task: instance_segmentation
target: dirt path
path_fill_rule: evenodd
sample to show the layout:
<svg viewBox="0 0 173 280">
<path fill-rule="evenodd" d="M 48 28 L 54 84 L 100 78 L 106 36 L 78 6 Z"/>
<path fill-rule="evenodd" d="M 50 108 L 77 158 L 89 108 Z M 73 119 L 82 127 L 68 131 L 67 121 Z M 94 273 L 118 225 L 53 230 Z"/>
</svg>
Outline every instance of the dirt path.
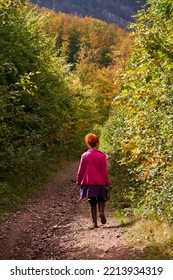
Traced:
<svg viewBox="0 0 173 280">
<path fill-rule="evenodd" d="M 125 246 L 123 240 L 126 229 L 117 223 L 112 217 L 111 210 L 107 208 L 106 212 L 108 222 L 104 226 L 99 223 L 99 228 L 93 230 L 89 229 L 91 222 L 89 207 L 86 200 L 79 201 L 79 190 L 71 180 L 74 180 L 77 172 L 78 162 L 67 164 L 67 166 L 52 181 L 47 184 L 31 199 L 23 212 L 19 212 L 10 215 L 5 223 L 0 226 L 0 260 L 16 259 L 20 260 L 27 259 L 54 259 L 58 260 L 63 259 L 114 259 L 140 259 L 140 251 L 136 251 L 131 247 Z"/>
</svg>

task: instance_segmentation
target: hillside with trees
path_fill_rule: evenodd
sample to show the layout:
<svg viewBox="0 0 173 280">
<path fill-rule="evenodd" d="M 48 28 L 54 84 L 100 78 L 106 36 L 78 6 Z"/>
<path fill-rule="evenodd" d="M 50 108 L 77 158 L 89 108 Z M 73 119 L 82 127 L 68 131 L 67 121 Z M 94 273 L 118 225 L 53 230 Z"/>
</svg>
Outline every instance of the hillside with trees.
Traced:
<svg viewBox="0 0 173 280">
<path fill-rule="evenodd" d="M 74 80 L 74 85 L 79 92 L 80 90 L 80 104 L 87 105 L 93 107 L 92 109 L 85 110 L 85 114 L 89 112 L 94 112 L 92 117 L 94 126 L 107 120 L 112 99 L 116 94 L 117 88 L 115 85 L 114 75 L 115 71 L 127 61 L 130 53 L 130 49 L 133 45 L 133 41 L 128 33 L 114 24 L 108 24 L 99 20 L 88 17 L 82 18 L 61 13 L 48 12 L 48 10 L 40 9 L 41 13 L 47 15 L 47 32 L 56 38 L 56 46 L 59 51 L 59 55 L 65 57 L 66 63 L 70 65 L 70 70 L 77 76 Z M 88 121 L 90 118 L 88 115 Z"/>
<path fill-rule="evenodd" d="M 80 1 L 76 0 L 65 1 L 57 0 L 32 0 L 32 2 L 41 6 L 60 12 L 81 16 L 83 17 L 88 16 L 100 19 L 109 23 L 114 23 L 124 28 L 131 22 L 133 21 L 133 17 L 137 12 L 146 2 L 146 0 L 139 0 L 141 1 L 133 0 L 130 1 L 126 0 L 120 0 L 122 1 L 112 0 L 103 1 L 97 0 L 84 0 Z"/>
</svg>

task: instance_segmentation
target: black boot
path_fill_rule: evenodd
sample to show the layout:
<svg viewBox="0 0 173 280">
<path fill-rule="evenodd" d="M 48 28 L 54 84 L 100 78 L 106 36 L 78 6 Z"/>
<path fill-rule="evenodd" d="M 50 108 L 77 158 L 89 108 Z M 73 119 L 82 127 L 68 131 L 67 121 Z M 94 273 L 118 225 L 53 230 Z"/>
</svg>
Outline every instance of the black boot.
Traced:
<svg viewBox="0 0 173 280">
<path fill-rule="evenodd" d="M 106 224 L 106 220 L 104 212 L 105 208 L 105 201 L 100 201 L 98 202 L 99 214 L 101 219 L 101 223 L 104 224 Z"/>
<path fill-rule="evenodd" d="M 91 206 L 91 212 L 93 224 L 93 227 L 96 228 L 98 227 L 97 222 L 97 207 L 95 206 Z"/>
</svg>

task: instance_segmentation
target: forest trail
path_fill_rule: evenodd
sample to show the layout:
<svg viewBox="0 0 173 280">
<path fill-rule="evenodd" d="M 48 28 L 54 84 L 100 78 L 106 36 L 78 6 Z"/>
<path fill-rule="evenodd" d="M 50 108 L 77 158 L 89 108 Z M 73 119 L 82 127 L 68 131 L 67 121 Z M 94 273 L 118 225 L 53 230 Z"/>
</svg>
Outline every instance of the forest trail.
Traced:
<svg viewBox="0 0 173 280">
<path fill-rule="evenodd" d="M 29 200 L 24 211 L 19 211 L 15 213 L 8 215 L 5 222 L 0 225 L 0 259 L 37 260 L 54 259 L 58 260 L 69 259 L 73 260 L 88 259 L 96 259 L 100 260 L 105 259 L 109 260 L 114 259 L 140 259 L 141 253 L 140 251 L 124 244 L 124 238 L 127 227 L 119 225 L 112 216 L 111 209 L 107 206 L 106 210 L 107 224 L 101 225 L 99 220 L 99 227 L 92 230 L 88 228 L 91 226 L 90 210 L 86 200 L 79 201 L 79 190 L 74 183 L 79 162 L 67 163 L 65 168 L 58 173 L 56 177 L 35 194 L 33 198 Z"/>
</svg>

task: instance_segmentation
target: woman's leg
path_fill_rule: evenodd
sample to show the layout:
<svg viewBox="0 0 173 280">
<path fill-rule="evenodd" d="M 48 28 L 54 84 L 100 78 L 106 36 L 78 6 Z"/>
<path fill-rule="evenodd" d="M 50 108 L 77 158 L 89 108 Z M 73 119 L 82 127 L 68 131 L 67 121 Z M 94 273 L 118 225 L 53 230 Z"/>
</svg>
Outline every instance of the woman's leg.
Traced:
<svg viewBox="0 0 173 280">
<path fill-rule="evenodd" d="M 103 198 L 99 197 L 98 198 L 98 202 L 99 214 L 101 219 L 101 223 L 103 224 L 107 224 L 106 223 L 105 212 L 104 214 L 105 210 L 105 200 Z"/>
<path fill-rule="evenodd" d="M 88 201 L 91 207 L 91 214 L 93 223 L 93 227 L 96 228 L 98 227 L 97 222 L 97 201 L 96 197 L 91 197 L 93 198 L 88 198 Z"/>
</svg>

